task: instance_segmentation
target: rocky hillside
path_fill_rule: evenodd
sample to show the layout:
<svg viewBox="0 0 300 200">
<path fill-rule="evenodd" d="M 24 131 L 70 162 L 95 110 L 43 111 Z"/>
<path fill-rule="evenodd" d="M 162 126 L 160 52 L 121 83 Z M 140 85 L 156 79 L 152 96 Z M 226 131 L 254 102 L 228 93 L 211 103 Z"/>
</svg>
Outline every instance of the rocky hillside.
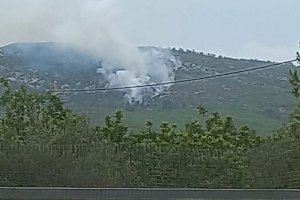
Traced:
<svg viewBox="0 0 300 200">
<path fill-rule="evenodd" d="M 289 91 L 288 71 L 295 67 L 291 64 L 270 69 L 221 78 L 189 83 L 173 85 L 167 90 L 152 98 L 150 97 L 141 104 L 129 104 L 124 97 L 124 91 L 91 92 L 60 94 L 66 105 L 78 111 L 89 115 L 93 122 L 102 122 L 105 115 L 112 112 L 116 109 L 127 109 L 129 124 L 136 128 L 146 120 L 151 120 L 155 122 L 166 120 L 182 125 L 188 120 L 195 117 L 194 110 L 198 105 L 205 105 L 213 111 L 219 111 L 225 114 L 233 115 L 241 123 L 246 123 L 253 127 L 263 134 L 280 126 L 287 118 L 294 101 Z M 14 85 L 24 84 L 33 89 L 42 92 L 51 89 L 101 88 L 107 86 L 107 79 L 98 70 L 101 62 L 67 47 L 52 43 L 27 43 L 25 44 L 14 44 L 0 48 L 0 74 L 8 79 Z M 235 59 L 190 51 L 171 49 L 173 56 L 183 64 L 177 69 L 175 79 L 177 80 L 215 74 L 268 64 L 271 62 L 253 60 Z M 154 47 L 141 47 L 143 51 Z"/>
</svg>

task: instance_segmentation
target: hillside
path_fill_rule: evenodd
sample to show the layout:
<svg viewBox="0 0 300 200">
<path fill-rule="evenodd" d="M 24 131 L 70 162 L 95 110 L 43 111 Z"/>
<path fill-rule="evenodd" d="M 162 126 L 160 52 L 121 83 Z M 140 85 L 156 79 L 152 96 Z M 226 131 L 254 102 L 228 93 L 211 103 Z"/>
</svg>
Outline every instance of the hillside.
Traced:
<svg viewBox="0 0 300 200">
<path fill-rule="evenodd" d="M 292 109 L 294 100 L 290 94 L 290 88 L 288 80 L 288 70 L 293 68 L 293 64 L 280 67 L 232 76 L 190 83 L 174 85 L 153 98 L 148 98 L 141 104 L 129 104 L 124 97 L 124 91 L 91 92 L 63 94 L 61 96 L 67 106 L 89 116 L 93 122 L 98 123 L 103 122 L 105 115 L 112 112 L 116 109 L 126 109 L 128 123 L 133 128 L 139 128 L 144 121 L 149 120 L 156 122 L 167 121 L 173 122 L 183 126 L 185 122 L 196 117 L 195 108 L 199 105 L 207 106 L 211 110 L 234 116 L 239 123 L 247 123 L 261 134 L 265 134 L 279 127 L 288 118 L 288 114 Z M 66 47 L 53 43 L 25 43 L 23 44 L 14 44 L 0 48 L 0 74 L 10 80 L 13 85 L 25 84 L 32 89 L 42 92 L 56 87 L 60 89 L 91 88 L 105 87 L 107 81 L 103 75 L 97 72 L 100 61 Z M 253 60 L 235 59 L 195 52 L 171 49 L 172 55 L 183 64 L 175 71 L 175 80 L 197 77 L 268 64 L 271 62 Z M 149 51 L 152 47 L 140 47 L 144 51 Z"/>
</svg>

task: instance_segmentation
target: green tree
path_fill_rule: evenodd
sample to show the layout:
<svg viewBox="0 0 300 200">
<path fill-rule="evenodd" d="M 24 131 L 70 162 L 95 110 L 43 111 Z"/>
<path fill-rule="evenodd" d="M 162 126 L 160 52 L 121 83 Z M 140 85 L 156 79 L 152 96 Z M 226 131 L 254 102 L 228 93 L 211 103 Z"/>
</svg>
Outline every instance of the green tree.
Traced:
<svg viewBox="0 0 300 200">
<path fill-rule="evenodd" d="M 96 127 L 95 129 L 99 140 L 103 140 L 107 142 L 111 142 L 113 143 L 120 144 L 124 142 L 126 137 L 128 133 L 128 128 L 122 121 L 124 116 L 122 112 L 123 111 L 116 111 L 116 112 L 113 117 L 109 116 L 106 116 L 105 121 L 105 126 L 103 127 Z"/>
<path fill-rule="evenodd" d="M 75 114 L 71 110 L 64 108 L 64 107 L 58 96 L 54 95 L 49 92 L 44 94 L 39 94 L 29 91 L 23 86 L 19 89 L 15 90 L 11 89 L 7 80 L 1 78 L 0 81 L 3 87 L 3 93 L 0 99 L 0 106 L 3 111 L 3 114 L 0 119 L 0 139 L 9 142 L 13 142 L 27 144 L 62 144 L 79 142 L 83 142 L 87 139 L 86 135 L 89 134 L 89 125 L 86 118 Z"/>
</svg>

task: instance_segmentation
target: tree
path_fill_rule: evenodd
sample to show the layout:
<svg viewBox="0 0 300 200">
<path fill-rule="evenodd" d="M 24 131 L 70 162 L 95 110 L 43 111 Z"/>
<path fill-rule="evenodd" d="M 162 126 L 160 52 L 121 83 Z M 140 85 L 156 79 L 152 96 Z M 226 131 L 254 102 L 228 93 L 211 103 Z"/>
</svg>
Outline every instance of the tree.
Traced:
<svg viewBox="0 0 300 200">
<path fill-rule="evenodd" d="M 102 129 L 102 127 L 96 127 L 95 130 L 99 140 L 103 140 L 105 141 L 114 143 L 119 144 L 123 143 L 128 132 L 128 127 L 125 125 L 124 125 L 122 120 L 124 116 L 122 112 L 123 111 L 116 111 L 116 112 L 113 117 L 107 116 L 106 115 L 105 121 L 105 125 Z"/>
<path fill-rule="evenodd" d="M 7 80 L 1 78 L 0 83 L 3 87 L 4 91 L 0 99 L 0 106 L 3 111 L 3 115 L 0 119 L 0 140 L 8 142 L 12 142 L 30 144 L 51 144 L 60 143 L 62 144 L 78 142 L 84 142 L 85 138 L 85 135 L 89 133 L 89 127 L 87 119 L 85 117 L 74 114 L 71 110 L 64 108 L 63 104 L 59 98 L 60 97 L 54 95 L 49 92 L 44 94 L 39 94 L 29 91 L 23 85 L 20 89 L 12 90 Z"/>
</svg>

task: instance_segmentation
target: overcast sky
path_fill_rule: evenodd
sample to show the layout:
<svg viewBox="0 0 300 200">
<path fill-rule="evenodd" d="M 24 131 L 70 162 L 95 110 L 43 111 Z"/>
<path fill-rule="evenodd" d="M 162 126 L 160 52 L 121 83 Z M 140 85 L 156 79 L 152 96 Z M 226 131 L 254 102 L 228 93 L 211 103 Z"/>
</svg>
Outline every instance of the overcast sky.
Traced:
<svg viewBox="0 0 300 200">
<path fill-rule="evenodd" d="M 283 60 L 288 59 L 294 56 L 300 40 L 300 0 L 122 0 L 122 6 L 125 18 L 124 28 L 130 33 L 133 39 L 142 45 L 148 44 L 162 46 L 175 46 L 193 49 L 236 57 L 258 58 L 274 60 Z"/>
<path fill-rule="evenodd" d="M 269 60 L 284 60 L 293 58 L 298 47 L 298 43 L 300 39 L 300 0 L 114 0 L 114 7 L 118 12 L 119 19 L 112 23 L 116 23 L 121 30 L 137 45 L 148 45 L 164 47 L 180 47 L 229 56 L 235 57 L 254 58 Z M 0 12 L 0 32 L 7 28 L 2 24 L 6 20 L 6 25 L 11 22 L 6 16 Z M 2 35 L 2 40 L 0 37 L 0 46 L 17 41 L 10 37 L 6 37 Z M 0 0 L 0 7 L 9 11 L 10 5 L 3 4 L 10 4 L 8 0 Z M 22 4 L 23 0 L 13 1 Z M 20 18 L 25 17 L 20 14 Z M 52 14 L 55 15 L 55 9 Z M 5 33 L 6 36 L 11 33 Z M 16 11 L 15 15 L 19 15 Z"/>
</svg>

